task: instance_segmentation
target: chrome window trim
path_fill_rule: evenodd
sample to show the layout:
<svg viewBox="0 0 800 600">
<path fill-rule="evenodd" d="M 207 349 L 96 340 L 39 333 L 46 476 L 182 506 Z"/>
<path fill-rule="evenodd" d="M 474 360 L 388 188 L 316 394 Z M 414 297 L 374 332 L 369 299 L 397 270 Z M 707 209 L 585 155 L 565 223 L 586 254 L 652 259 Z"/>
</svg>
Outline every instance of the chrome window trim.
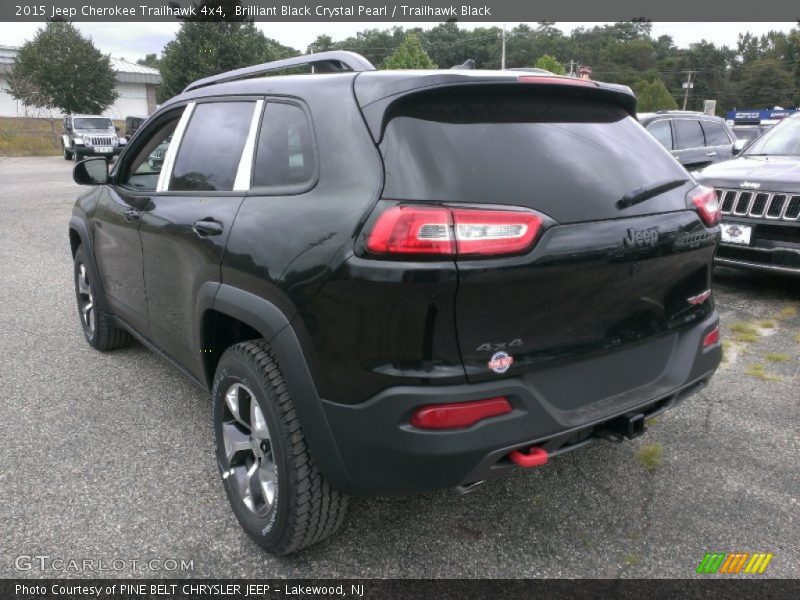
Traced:
<svg viewBox="0 0 800 600">
<path fill-rule="evenodd" d="M 255 103 L 249 131 L 243 148 L 233 186 L 233 191 L 249 191 L 251 187 L 252 174 L 254 159 L 256 141 L 260 125 L 265 104 L 264 99 L 259 99 Z"/>
<path fill-rule="evenodd" d="M 157 184 L 156 189 L 156 193 L 162 193 L 168 191 L 168 187 L 174 165 L 175 159 L 189 122 L 196 106 L 196 102 L 190 102 L 186 106 L 173 134 L 173 138 L 167 150 Z"/>
</svg>

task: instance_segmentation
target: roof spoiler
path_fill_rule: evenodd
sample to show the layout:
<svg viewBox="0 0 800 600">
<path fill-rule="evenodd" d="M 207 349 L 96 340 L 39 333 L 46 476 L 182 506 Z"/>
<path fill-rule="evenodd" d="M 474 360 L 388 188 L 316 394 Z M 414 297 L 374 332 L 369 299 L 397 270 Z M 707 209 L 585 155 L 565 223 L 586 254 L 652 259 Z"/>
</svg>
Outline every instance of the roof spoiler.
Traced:
<svg viewBox="0 0 800 600">
<path fill-rule="evenodd" d="M 197 80 L 186 87 L 182 92 L 186 92 L 211 85 L 245 79 L 254 78 L 270 72 L 281 71 L 289 68 L 308 65 L 314 68 L 316 73 L 351 72 L 374 71 L 375 68 L 370 61 L 357 53 L 345 51 L 329 51 L 312 54 L 303 55 L 242 68 Z"/>
</svg>

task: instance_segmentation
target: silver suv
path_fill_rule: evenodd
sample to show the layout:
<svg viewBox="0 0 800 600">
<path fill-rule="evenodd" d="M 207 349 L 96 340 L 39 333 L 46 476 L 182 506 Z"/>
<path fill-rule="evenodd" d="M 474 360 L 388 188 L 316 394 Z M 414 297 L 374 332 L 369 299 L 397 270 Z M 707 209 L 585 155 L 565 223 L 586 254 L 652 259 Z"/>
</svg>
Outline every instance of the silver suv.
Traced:
<svg viewBox="0 0 800 600">
<path fill-rule="evenodd" d="M 96 115 L 69 115 L 64 118 L 62 138 L 63 159 L 78 162 L 84 158 L 91 156 L 102 156 L 109 159 L 121 153 L 127 143 L 124 137 L 120 137 L 116 128 L 110 118 Z"/>
</svg>

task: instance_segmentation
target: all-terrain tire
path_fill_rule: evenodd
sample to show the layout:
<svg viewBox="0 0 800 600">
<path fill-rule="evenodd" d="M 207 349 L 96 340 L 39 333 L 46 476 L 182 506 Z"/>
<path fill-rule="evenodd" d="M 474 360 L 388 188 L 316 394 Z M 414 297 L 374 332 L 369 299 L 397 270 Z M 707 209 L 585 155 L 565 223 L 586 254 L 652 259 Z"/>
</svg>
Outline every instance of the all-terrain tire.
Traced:
<svg viewBox="0 0 800 600">
<path fill-rule="evenodd" d="M 74 256 L 74 282 L 79 316 L 85 338 L 90 345 L 99 351 L 112 351 L 126 346 L 131 343 L 133 337 L 125 330 L 114 326 L 108 316 L 102 309 L 105 304 L 100 287 L 98 283 L 98 278 L 86 256 L 83 246 L 79 246 Z"/>
<path fill-rule="evenodd" d="M 279 366 L 267 341 L 260 339 L 237 344 L 227 349 L 219 361 L 212 390 L 212 409 L 217 460 L 231 506 L 242 527 L 261 547 L 274 554 L 288 554 L 323 540 L 338 530 L 344 521 L 349 497 L 330 487 L 320 472 L 310 452 Z M 249 458 L 245 449 L 231 457 L 226 452 L 226 443 L 231 448 L 231 425 L 247 433 L 245 411 L 253 415 L 252 399 L 261 411 L 253 421 L 260 423 L 265 421 L 268 441 Z M 274 469 L 273 503 L 264 500 L 269 496 L 261 490 L 261 503 L 257 501 L 262 480 L 260 475 L 243 480 L 242 476 L 248 472 L 258 473 L 268 461 Z M 249 497 L 249 506 L 244 498 L 255 490 L 256 494 Z M 233 400 L 236 393 L 241 395 L 241 400 Z M 232 406 L 241 419 L 235 418 Z M 260 507 L 260 514 L 254 508 Z"/>
<path fill-rule="evenodd" d="M 69 150 L 64 146 L 62 146 L 63 150 L 63 156 L 64 160 L 68 160 L 66 161 L 72 160 L 73 156 L 72 152 Z"/>
</svg>

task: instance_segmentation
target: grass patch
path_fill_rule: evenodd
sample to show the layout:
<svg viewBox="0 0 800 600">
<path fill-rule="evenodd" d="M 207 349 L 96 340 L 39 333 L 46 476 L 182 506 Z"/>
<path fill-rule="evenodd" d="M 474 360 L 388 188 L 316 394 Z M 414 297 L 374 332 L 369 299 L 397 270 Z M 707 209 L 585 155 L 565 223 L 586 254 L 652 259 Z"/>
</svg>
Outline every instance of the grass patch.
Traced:
<svg viewBox="0 0 800 600">
<path fill-rule="evenodd" d="M 753 343 L 759 340 L 759 336 L 755 333 L 739 333 L 734 336 L 733 340 L 737 342 L 744 343 Z"/>
<path fill-rule="evenodd" d="M 740 322 L 734 322 L 728 327 L 733 333 L 742 334 L 756 334 L 759 332 L 754 325 L 750 323 Z"/>
<path fill-rule="evenodd" d="M 791 359 L 787 354 L 783 353 L 773 352 L 764 354 L 765 359 L 772 362 L 787 362 Z"/>
<path fill-rule="evenodd" d="M 658 422 L 658 417 L 653 417 L 646 420 L 645 425 L 648 427 L 656 425 Z"/>
<path fill-rule="evenodd" d="M 779 314 L 780 318 L 789 318 L 793 317 L 797 315 L 797 311 L 796 307 L 791 305 L 787 305 L 781 310 Z"/>
<path fill-rule="evenodd" d="M 639 556 L 632 554 L 627 554 L 623 556 L 624 563 L 629 566 L 635 566 L 641 564 L 641 559 Z"/>
<path fill-rule="evenodd" d="M 62 127 L 60 119 L 55 119 L 51 125 L 50 119 L 20 117 L 22 118 L 0 118 L 0 156 L 45 156 L 61 154 L 60 135 Z"/>
<path fill-rule="evenodd" d="M 744 374 L 763 380 L 761 381 L 775 381 L 777 378 L 773 375 L 767 373 L 763 364 L 759 363 L 750 364 Z"/>
<path fill-rule="evenodd" d="M 640 447 L 636 452 L 636 457 L 642 467 L 651 472 L 656 470 L 662 465 L 663 448 L 660 443 L 652 443 Z"/>
<path fill-rule="evenodd" d="M 761 321 L 759 324 L 760 327 L 766 329 L 771 329 L 775 327 L 775 322 L 770 320 L 764 320 L 766 321 Z"/>
</svg>

